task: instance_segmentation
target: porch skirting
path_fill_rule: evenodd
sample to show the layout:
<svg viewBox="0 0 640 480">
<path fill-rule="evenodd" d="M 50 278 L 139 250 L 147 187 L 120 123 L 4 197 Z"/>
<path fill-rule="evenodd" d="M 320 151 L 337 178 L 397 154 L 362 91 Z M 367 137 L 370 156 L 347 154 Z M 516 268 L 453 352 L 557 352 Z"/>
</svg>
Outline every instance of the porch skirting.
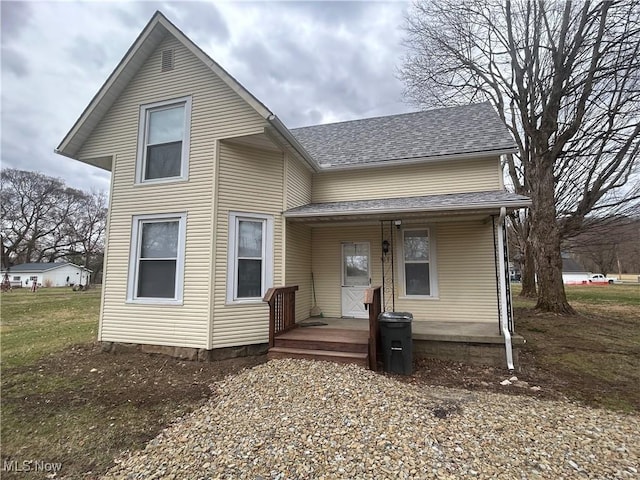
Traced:
<svg viewBox="0 0 640 480">
<path fill-rule="evenodd" d="M 455 361 L 472 365 L 487 366 L 506 368 L 506 358 L 504 338 L 499 331 L 497 323 L 479 322 L 446 322 L 413 320 L 412 325 L 413 351 L 414 358 L 424 357 Z M 368 328 L 368 320 L 360 319 L 330 318 L 320 318 L 326 326 L 306 327 L 316 329 L 328 328 L 335 329 L 364 330 Z M 525 339 L 519 334 L 513 334 L 511 339 L 512 343 L 514 367 L 519 371 L 518 352 L 519 348 L 525 343 Z"/>
<path fill-rule="evenodd" d="M 506 369 L 506 356 L 504 342 L 500 343 L 480 343 L 418 339 L 414 336 L 413 346 L 414 358 L 433 358 L 458 362 L 470 365 L 487 366 Z M 513 357 L 514 367 L 516 371 L 520 371 L 519 357 L 518 353 L 519 349 L 519 345 L 513 345 Z"/>
<path fill-rule="evenodd" d="M 459 362 L 472 365 L 482 365 L 505 368 L 506 360 L 504 337 L 500 335 L 495 324 L 467 322 L 414 322 L 415 328 L 413 333 L 414 355 L 420 357 L 429 357 Z M 514 367 L 519 370 L 518 350 L 525 343 L 525 339 L 520 335 L 513 333 L 511 338 Z"/>
</svg>

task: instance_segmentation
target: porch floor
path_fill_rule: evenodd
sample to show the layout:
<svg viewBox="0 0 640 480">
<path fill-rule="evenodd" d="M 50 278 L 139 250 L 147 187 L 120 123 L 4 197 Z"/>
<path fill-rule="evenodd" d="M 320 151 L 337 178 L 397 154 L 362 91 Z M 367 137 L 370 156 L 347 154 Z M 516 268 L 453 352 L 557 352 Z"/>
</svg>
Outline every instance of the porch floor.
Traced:
<svg viewBox="0 0 640 480">
<path fill-rule="evenodd" d="M 414 321 L 412 323 L 412 335 L 414 340 L 469 343 L 504 344 L 504 337 L 499 333 L 497 324 L 482 322 L 453 322 L 431 321 Z M 297 323 L 303 327 L 305 323 L 320 322 L 327 324 L 320 326 L 310 326 L 302 328 L 302 330 L 319 329 L 340 329 L 356 331 L 362 331 L 368 334 L 369 324 L 367 319 L 325 317 L 319 318 L 313 317 Z M 517 334 L 512 334 L 512 344 L 516 345 L 525 344 L 524 338 Z"/>
</svg>

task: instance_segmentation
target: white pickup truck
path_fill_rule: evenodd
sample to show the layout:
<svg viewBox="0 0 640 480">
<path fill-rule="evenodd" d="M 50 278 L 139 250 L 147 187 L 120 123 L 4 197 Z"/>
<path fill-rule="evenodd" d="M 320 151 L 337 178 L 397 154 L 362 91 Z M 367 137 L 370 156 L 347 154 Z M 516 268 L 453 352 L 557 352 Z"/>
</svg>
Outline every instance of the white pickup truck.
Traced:
<svg viewBox="0 0 640 480">
<path fill-rule="evenodd" d="M 601 274 L 594 274 L 589 277 L 589 283 L 596 283 L 607 284 L 622 283 L 619 279 L 615 278 L 607 277 L 605 275 Z"/>
</svg>

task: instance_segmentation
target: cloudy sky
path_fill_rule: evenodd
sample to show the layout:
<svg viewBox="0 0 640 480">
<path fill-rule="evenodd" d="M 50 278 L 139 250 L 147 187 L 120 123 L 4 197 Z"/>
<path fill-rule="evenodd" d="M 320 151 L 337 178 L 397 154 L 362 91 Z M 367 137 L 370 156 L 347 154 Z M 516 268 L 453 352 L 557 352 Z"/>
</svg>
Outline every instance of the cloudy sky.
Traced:
<svg viewBox="0 0 640 480">
<path fill-rule="evenodd" d="M 0 4 L 2 55 L 1 156 L 2 166 L 37 171 L 64 179 L 69 186 L 86 189 L 109 189 L 109 173 L 54 154 L 54 150 L 156 10 L 162 11 L 170 20 L 282 119 L 289 128 L 410 111 L 416 109 L 402 100 L 402 84 L 397 78 L 397 70 L 402 61 L 403 19 L 410 4 L 398 1 L 376 2 L 146 2 L 12 2 L 3 0 Z"/>
</svg>

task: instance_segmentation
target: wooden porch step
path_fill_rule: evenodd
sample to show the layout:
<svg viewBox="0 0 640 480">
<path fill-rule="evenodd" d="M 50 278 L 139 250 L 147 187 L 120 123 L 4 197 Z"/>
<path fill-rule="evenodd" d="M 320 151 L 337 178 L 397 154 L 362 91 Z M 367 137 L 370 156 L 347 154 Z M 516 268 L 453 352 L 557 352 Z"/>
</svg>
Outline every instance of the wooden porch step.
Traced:
<svg viewBox="0 0 640 480">
<path fill-rule="evenodd" d="M 276 346 L 269 349 L 268 354 L 268 359 L 283 358 L 295 358 L 335 362 L 338 363 L 353 363 L 368 368 L 368 354 L 359 352 L 351 352 L 328 350 L 293 348 L 280 347 Z"/>
<path fill-rule="evenodd" d="M 361 353 L 368 353 L 368 331 L 357 331 L 341 329 L 319 328 L 306 327 L 308 328 L 297 328 L 276 336 L 274 340 L 274 346 L 277 347 L 293 349 L 316 350 Z"/>
</svg>

